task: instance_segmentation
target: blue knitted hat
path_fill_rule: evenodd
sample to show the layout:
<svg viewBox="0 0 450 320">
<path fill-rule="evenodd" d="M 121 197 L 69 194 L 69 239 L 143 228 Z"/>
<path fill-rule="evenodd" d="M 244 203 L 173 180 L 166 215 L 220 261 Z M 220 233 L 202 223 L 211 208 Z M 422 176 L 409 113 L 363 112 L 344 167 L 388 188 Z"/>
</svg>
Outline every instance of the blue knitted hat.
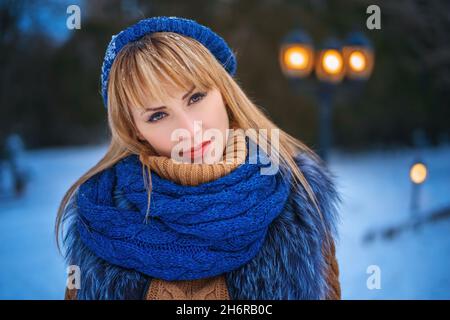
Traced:
<svg viewBox="0 0 450 320">
<path fill-rule="evenodd" d="M 101 72 L 101 91 L 105 107 L 107 107 L 107 93 L 109 74 L 110 70 L 115 58 L 121 49 L 128 43 L 134 41 L 149 33 L 165 31 L 178 33 L 195 39 L 204 45 L 216 58 L 231 76 L 235 74 L 237 62 L 234 54 L 223 38 L 218 35 L 207 27 L 200 24 L 193 20 L 179 17 L 170 17 L 161 16 L 144 19 L 112 36 L 112 38 L 106 50 Z"/>
</svg>

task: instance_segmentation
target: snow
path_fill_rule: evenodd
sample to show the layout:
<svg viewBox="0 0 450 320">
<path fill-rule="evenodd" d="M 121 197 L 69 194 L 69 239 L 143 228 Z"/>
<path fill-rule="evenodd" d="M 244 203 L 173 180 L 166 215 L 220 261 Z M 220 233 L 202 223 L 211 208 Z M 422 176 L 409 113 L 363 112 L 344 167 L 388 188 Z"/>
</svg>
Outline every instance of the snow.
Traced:
<svg viewBox="0 0 450 320">
<path fill-rule="evenodd" d="M 337 244 L 337 254 L 343 299 L 450 299 L 450 276 L 448 272 L 450 265 L 450 219 L 426 223 L 415 229 L 406 229 L 397 236 L 390 239 L 378 237 L 371 241 L 363 241 L 369 232 L 382 230 L 391 226 L 405 225 L 410 219 L 411 182 L 408 177 L 409 168 L 416 155 L 414 150 L 405 149 L 392 151 L 374 151 L 359 153 L 332 152 L 330 158 L 330 169 L 337 177 L 338 188 L 344 199 L 341 208 L 340 239 Z M 106 146 L 36 150 L 27 152 L 23 160 L 31 174 L 29 185 L 23 198 L 0 197 L 0 299 L 63 299 L 67 270 L 57 250 L 54 235 L 54 220 L 58 206 L 66 190 L 102 157 L 106 150 Z M 450 146 L 422 150 L 422 157 L 429 169 L 428 179 L 421 188 L 420 207 L 420 216 L 425 217 L 436 210 L 450 205 Z M 381 289 L 368 290 L 366 282 L 370 275 L 366 271 L 370 265 L 379 266 L 381 273 Z"/>
<path fill-rule="evenodd" d="M 405 149 L 403 150 L 369 152 L 358 154 L 346 154 L 334 152 L 330 160 L 330 169 L 337 175 L 338 187 L 344 199 L 340 212 L 342 219 L 339 232 L 340 240 L 337 246 L 337 257 L 341 272 L 342 298 L 347 299 L 450 299 L 450 219 L 427 223 L 416 229 L 407 229 L 391 239 L 378 237 L 373 242 L 365 242 L 364 238 L 368 232 L 386 229 L 391 226 L 405 225 L 411 218 L 410 202 L 412 185 L 409 179 L 409 167 L 417 155 L 417 151 Z M 425 217 L 440 208 L 450 207 L 450 148 L 448 147 L 430 148 L 422 152 L 422 159 L 427 164 L 429 174 L 427 179 L 421 187 L 419 217 Z M 369 290 L 366 284 L 369 274 L 365 272 L 370 265 L 379 266 L 381 273 L 381 288 Z"/>
<path fill-rule="evenodd" d="M 107 147 L 86 148 L 49 149 L 28 152 L 24 160 L 31 177 L 25 196 L 19 200 L 12 198 L 0 198 L 0 299 L 63 299 L 66 278 L 65 267 L 62 257 L 57 250 L 54 234 L 54 222 L 58 206 L 65 192 L 76 180 L 99 160 Z"/>
</svg>

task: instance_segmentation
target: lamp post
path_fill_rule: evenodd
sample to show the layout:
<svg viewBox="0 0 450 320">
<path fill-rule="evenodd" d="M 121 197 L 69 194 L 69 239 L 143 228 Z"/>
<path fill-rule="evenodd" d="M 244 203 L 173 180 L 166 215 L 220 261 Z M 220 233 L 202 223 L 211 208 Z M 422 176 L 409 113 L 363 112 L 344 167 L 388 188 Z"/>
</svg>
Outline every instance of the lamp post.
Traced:
<svg viewBox="0 0 450 320">
<path fill-rule="evenodd" d="M 328 152 L 332 143 L 331 139 L 332 115 L 334 93 L 337 85 L 341 84 L 346 79 L 350 82 L 359 82 L 366 81 L 370 76 L 373 70 L 374 62 L 374 53 L 373 48 L 368 40 L 359 32 L 352 32 L 348 36 L 343 47 L 337 39 L 331 38 L 327 39 L 315 54 L 314 47 L 310 37 L 301 29 L 295 29 L 284 38 L 280 47 L 279 62 L 283 73 L 289 80 L 306 79 L 314 72 L 318 83 L 316 92 L 319 104 L 319 148 L 318 152 L 321 158 L 326 161 L 328 157 Z"/>
<path fill-rule="evenodd" d="M 411 216 L 413 219 L 417 217 L 417 214 L 420 208 L 420 200 L 421 188 L 422 184 L 426 181 L 428 174 L 428 170 L 426 165 L 422 160 L 417 159 L 413 163 L 410 168 L 409 175 L 412 183 L 411 204 Z"/>
<path fill-rule="evenodd" d="M 332 144 L 332 121 L 333 101 L 335 89 L 336 86 L 343 81 L 345 74 L 345 66 L 340 43 L 335 38 L 330 38 L 324 42 L 321 49 L 318 51 L 315 71 L 317 79 L 319 80 L 318 91 L 319 113 L 319 155 L 324 161 L 328 161 L 328 152 Z"/>
</svg>

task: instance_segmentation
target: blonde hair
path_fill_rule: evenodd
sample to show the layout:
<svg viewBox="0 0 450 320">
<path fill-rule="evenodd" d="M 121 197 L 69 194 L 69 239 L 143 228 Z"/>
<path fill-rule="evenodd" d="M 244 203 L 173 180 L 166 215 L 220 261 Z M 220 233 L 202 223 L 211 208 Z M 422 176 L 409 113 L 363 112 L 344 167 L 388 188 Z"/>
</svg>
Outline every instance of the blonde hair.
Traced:
<svg viewBox="0 0 450 320">
<path fill-rule="evenodd" d="M 296 187 L 302 185 L 316 208 L 324 227 L 323 217 L 314 193 L 294 159 L 295 154 L 305 152 L 318 161 L 322 161 L 313 151 L 300 141 L 277 127 L 246 95 L 233 77 L 227 72 L 208 49 L 195 39 L 170 32 L 157 32 L 145 36 L 124 46 L 116 57 L 110 71 L 107 96 L 108 122 L 111 133 L 111 141 L 107 152 L 99 162 L 76 181 L 65 194 L 58 209 L 55 228 L 57 246 L 60 251 L 59 237 L 63 232 L 63 225 L 68 204 L 80 185 L 96 174 L 112 166 L 123 158 L 131 154 L 144 154 L 157 155 L 149 142 L 138 139 L 136 127 L 132 117 L 130 106 L 145 107 L 145 101 L 153 100 L 164 101 L 166 97 L 171 96 L 171 88 L 175 87 L 186 91 L 194 85 L 200 90 L 216 88 L 221 92 L 231 123 L 247 132 L 265 129 L 270 133 L 273 129 L 279 130 L 279 147 L 276 154 L 269 154 L 270 158 L 277 157 L 281 167 L 289 168 L 293 175 L 292 184 Z M 147 212 L 150 205 L 151 181 L 150 168 L 143 164 L 143 175 L 148 194 Z M 267 141 L 258 141 L 258 137 L 248 136 L 259 146 L 263 145 L 272 150 L 270 134 L 267 134 Z M 166 82 L 169 86 L 161 86 Z"/>
</svg>

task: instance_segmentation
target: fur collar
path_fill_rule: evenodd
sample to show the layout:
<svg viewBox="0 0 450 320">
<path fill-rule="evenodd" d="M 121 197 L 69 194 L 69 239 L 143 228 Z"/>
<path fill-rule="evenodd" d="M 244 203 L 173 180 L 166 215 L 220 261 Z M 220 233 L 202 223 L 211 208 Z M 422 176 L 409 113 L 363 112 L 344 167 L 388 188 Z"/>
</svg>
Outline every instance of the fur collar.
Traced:
<svg viewBox="0 0 450 320">
<path fill-rule="evenodd" d="M 326 233 L 336 239 L 337 207 L 341 200 L 334 183 L 334 175 L 324 167 L 305 154 L 297 155 L 296 161 L 316 196 L 323 215 L 323 224 L 304 189 L 291 193 L 284 210 L 270 225 L 263 247 L 257 255 L 248 263 L 225 275 L 229 293 L 231 299 L 259 300 L 294 299 L 324 299 L 329 289 L 326 279 L 326 263 L 324 251 Z M 81 276 L 81 286 L 77 293 L 77 299 L 142 299 L 146 292 L 151 278 L 134 270 L 122 268 L 111 264 L 95 256 L 82 242 L 76 227 L 77 210 L 72 201 L 67 216 L 67 231 L 64 240 L 66 263 L 80 266 Z M 118 192 L 115 198 L 118 206 L 128 206 Z"/>
</svg>

